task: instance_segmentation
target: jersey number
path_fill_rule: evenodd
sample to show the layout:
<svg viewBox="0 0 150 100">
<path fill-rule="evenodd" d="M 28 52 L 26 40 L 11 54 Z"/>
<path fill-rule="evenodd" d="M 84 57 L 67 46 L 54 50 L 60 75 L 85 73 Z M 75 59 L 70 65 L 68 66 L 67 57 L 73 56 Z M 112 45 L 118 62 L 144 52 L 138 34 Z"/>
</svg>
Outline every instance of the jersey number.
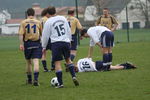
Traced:
<svg viewBox="0 0 150 100">
<path fill-rule="evenodd" d="M 82 63 L 83 67 L 83 69 L 90 68 L 90 66 L 88 62 L 86 61 Z"/>
<path fill-rule="evenodd" d="M 33 33 L 36 33 L 36 25 L 34 23 L 34 25 L 30 27 L 30 24 L 28 24 L 24 27 L 27 28 L 27 33 L 30 33 L 30 30 L 33 29 Z"/>
<path fill-rule="evenodd" d="M 55 27 L 55 28 L 58 34 L 58 36 L 61 36 L 65 34 L 64 24 L 61 24 Z"/>
</svg>

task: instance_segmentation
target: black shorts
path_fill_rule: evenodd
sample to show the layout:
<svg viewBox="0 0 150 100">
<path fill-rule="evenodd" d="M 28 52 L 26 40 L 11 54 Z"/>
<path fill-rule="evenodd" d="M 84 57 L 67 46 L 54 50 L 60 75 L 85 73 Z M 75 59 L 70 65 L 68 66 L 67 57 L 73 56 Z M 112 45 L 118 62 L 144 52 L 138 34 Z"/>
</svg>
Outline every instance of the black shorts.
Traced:
<svg viewBox="0 0 150 100">
<path fill-rule="evenodd" d="M 114 36 L 112 32 L 110 31 L 107 31 L 103 32 L 100 38 L 101 45 L 104 47 L 113 47 L 114 43 Z"/>
<path fill-rule="evenodd" d="M 71 48 L 71 50 L 77 50 L 77 42 L 78 44 L 77 39 L 77 35 L 72 35 Z"/>
<path fill-rule="evenodd" d="M 66 60 L 67 59 L 70 57 L 70 43 L 64 42 L 54 42 L 56 43 L 52 43 L 52 61 L 58 61 L 63 60 L 63 56 Z"/>
<path fill-rule="evenodd" d="M 26 59 L 32 59 L 36 58 L 41 59 L 42 55 L 42 49 L 40 41 L 25 41 L 24 44 L 24 49 L 25 47 L 24 54 Z"/>
<path fill-rule="evenodd" d="M 47 43 L 46 50 L 51 50 L 51 39 L 49 37 L 48 45 Z"/>
</svg>

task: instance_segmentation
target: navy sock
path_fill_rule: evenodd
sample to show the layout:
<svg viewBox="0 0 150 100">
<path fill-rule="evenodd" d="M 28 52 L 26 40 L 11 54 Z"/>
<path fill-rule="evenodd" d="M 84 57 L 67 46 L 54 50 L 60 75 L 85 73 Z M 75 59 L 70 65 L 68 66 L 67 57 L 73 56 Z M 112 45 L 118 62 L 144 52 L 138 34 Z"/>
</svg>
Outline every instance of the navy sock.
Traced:
<svg viewBox="0 0 150 100">
<path fill-rule="evenodd" d="M 62 76 L 62 71 L 60 70 L 61 71 L 56 71 L 57 81 L 58 79 L 59 85 L 63 85 Z"/>
<path fill-rule="evenodd" d="M 47 66 L 46 60 L 42 60 L 42 64 L 44 68 L 44 69 L 48 67 Z"/>
<path fill-rule="evenodd" d="M 108 70 L 109 66 L 108 65 L 109 58 L 108 54 L 103 54 L 103 65 L 104 69 L 103 67 L 104 71 Z"/>
<path fill-rule="evenodd" d="M 54 61 L 51 61 L 51 68 L 54 69 L 55 69 L 55 66 Z"/>
<path fill-rule="evenodd" d="M 71 74 L 72 78 L 75 77 L 76 77 L 75 71 L 74 68 L 74 64 L 68 64 L 67 67 L 68 67 Z"/>
<path fill-rule="evenodd" d="M 111 66 L 112 63 L 112 57 L 113 59 L 112 53 L 108 53 L 109 60 L 108 61 Z"/>
<path fill-rule="evenodd" d="M 34 80 L 37 81 L 38 81 L 39 72 L 34 72 Z"/>
<path fill-rule="evenodd" d="M 32 73 L 27 72 L 27 75 L 28 81 L 32 81 Z"/>
<path fill-rule="evenodd" d="M 75 55 L 71 54 L 70 57 L 71 61 L 73 61 L 75 57 Z"/>
</svg>

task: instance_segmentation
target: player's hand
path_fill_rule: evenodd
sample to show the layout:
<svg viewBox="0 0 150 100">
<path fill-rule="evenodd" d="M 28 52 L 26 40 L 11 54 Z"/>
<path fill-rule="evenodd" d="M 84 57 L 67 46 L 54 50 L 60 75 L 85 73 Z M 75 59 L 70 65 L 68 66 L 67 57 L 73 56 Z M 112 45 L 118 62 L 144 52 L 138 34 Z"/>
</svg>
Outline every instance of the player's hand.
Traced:
<svg viewBox="0 0 150 100">
<path fill-rule="evenodd" d="M 43 55 L 46 51 L 46 48 L 43 48 L 42 51 Z"/>
<path fill-rule="evenodd" d="M 22 51 L 24 51 L 24 45 L 20 44 L 19 50 L 20 49 Z"/>
</svg>

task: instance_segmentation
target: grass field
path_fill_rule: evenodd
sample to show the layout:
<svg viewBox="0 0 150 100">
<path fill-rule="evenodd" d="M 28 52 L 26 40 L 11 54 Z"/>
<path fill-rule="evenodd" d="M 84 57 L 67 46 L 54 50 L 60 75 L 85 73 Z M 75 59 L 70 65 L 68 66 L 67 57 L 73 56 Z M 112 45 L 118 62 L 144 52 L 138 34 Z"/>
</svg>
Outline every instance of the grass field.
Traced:
<svg viewBox="0 0 150 100">
<path fill-rule="evenodd" d="M 50 79 L 55 76 L 55 72 L 45 73 L 43 71 L 40 63 L 40 78 L 39 76 L 40 86 L 36 87 L 25 85 L 26 76 L 25 75 L 25 62 L 23 53 L 18 49 L 19 44 L 17 36 L 9 37 L 0 37 L 0 77 L 1 75 L 0 82 L 0 100 L 149 100 L 150 98 L 150 40 L 150 35 L 146 35 L 143 36 L 147 40 L 138 41 L 127 43 L 125 37 L 127 35 L 116 35 L 117 42 L 121 40 L 124 42 L 116 44 L 113 50 L 113 64 L 122 63 L 120 62 L 130 61 L 134 63 L 138 66 L 138 69 L 132 70 L 121 70 L 106 72 L 96 72 L 80 73 L 76 73 L 80 81 L 80 87 L 75 87 L 72 82 L 70 74 L 65 72 L 63 74 L 65 88 L 61 89 L 56 89 L 50 86 Z M 88 40 L 81 41 L 81 45 L 78 50 L 79 51 L 75 60 L 76 61 L 81 58 L 87 57 L 88 44 Z M 101 55 L 99 52 L 99 48 L 95 47 L 94 50 L 93 60 L 101 60 Z M 141 38 L 142 35 L 134 35 L 138 37 L 136 38 Z M 47 57 L 49 61 L 50 56 L 50 52 L 48 52 L 49 56 Z M 120 36 L 125 38 L 123 40 L 119 38 Z M 120 31 L 115 33 L 118 34 L 124 31 Z M 145 34 L 145 31 L 144 32 L 141 34 Z"/>
</svg>

